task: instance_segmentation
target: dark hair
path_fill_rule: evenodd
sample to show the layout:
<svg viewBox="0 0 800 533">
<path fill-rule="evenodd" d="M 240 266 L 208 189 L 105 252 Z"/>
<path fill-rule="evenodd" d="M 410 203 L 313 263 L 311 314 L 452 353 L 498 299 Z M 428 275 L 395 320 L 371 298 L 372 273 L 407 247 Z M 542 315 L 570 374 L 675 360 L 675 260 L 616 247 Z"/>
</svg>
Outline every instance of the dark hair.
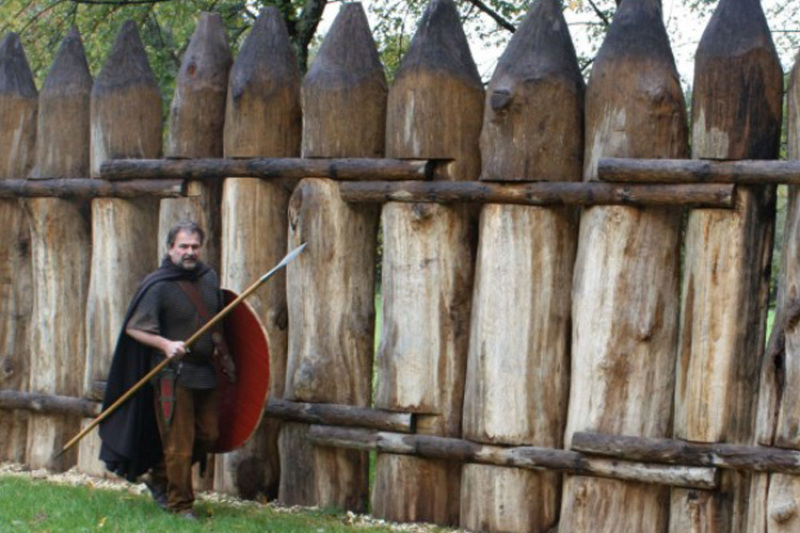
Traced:
<svg viewBox="0 0 800 533">
<path fill-rule="evenodd" d="M 169 231 L 167 235 L 167 244 L 168 248 L 172 248 L 175 242 L 177 234 L 182 231 L 191 234 L 197 234 L 200 239 L 200 243 L 203 244 L 205 236 L 204 232 L 200 226 L 196 222 L 189 220 L 184 220 L 175 224 Z"/>
</svg>

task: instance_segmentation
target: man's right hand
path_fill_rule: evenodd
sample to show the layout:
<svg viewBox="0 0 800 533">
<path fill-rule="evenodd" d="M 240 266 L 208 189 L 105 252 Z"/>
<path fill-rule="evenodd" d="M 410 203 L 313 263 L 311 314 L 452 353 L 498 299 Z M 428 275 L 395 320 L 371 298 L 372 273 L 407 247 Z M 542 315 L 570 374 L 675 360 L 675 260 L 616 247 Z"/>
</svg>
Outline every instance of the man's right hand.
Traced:
<svg viewBox="0 0 800 533">
<path fill-rule="evenodd" d="M 165 347 L 164 352 L 168 358 L 172 358 L 178 356 L 183 356 L 187 350 L 184 341 L 167 341 Z"/>
</svg>

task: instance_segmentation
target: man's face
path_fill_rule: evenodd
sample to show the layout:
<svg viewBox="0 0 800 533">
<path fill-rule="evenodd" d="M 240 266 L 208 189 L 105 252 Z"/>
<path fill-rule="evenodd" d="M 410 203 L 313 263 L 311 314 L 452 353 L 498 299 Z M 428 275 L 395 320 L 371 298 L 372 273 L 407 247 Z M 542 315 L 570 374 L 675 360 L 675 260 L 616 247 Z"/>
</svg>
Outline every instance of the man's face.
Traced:
<svg viewBox="0 0 800 533">
<path fill-rule="evenodd" d="M 187 270 L 191 270 L 195 268 L 200 258 L 202 246 L 199 234 L 182 230 L 177 233 L 174 243 L 168 250 L 168 254 L 173 264 Z"/>
</svg>

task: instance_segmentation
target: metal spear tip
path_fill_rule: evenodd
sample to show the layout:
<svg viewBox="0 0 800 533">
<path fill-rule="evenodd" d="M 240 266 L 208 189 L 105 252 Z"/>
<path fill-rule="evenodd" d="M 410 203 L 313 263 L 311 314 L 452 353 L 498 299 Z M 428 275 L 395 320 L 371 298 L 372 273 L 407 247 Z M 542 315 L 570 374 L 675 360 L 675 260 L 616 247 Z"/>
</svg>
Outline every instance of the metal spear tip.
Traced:
<svg viewBox="0 0 800 533">
<path fill-rule="evenodd" d="M 278 266 L 284 266 L 290 262 L 305 249 L 307 243 L 303 243 L 288 254 L 284 258 Z"/>
</svg>

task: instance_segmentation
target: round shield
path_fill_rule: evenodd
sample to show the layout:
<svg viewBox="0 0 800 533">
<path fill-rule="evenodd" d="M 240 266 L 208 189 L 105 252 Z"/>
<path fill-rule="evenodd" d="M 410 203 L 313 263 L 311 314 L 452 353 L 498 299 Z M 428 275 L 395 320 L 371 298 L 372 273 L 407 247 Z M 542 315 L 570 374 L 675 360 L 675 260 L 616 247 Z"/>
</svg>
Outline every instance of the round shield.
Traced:
<svg viewBox="0 0 800 533">
<path fill-rule="evenodd" d="M 233 383 L 222 370 L 221 365 L 217 364 L 218 391 L 220 395 L 219 418 L 219 436 L 213 453 L 229 452 L 242 446 L 251 436 L 259 424 L 268 395 L 269 383 L 269 350 L 266 332 L 254 310 L 245 300 L 235 307 L 224 319 L 224 330 L 228 348 L 236 369 L 236 379 Z M 228 289 L 223 289 L 226 306 L 239 296 Z"/>
</svg>

